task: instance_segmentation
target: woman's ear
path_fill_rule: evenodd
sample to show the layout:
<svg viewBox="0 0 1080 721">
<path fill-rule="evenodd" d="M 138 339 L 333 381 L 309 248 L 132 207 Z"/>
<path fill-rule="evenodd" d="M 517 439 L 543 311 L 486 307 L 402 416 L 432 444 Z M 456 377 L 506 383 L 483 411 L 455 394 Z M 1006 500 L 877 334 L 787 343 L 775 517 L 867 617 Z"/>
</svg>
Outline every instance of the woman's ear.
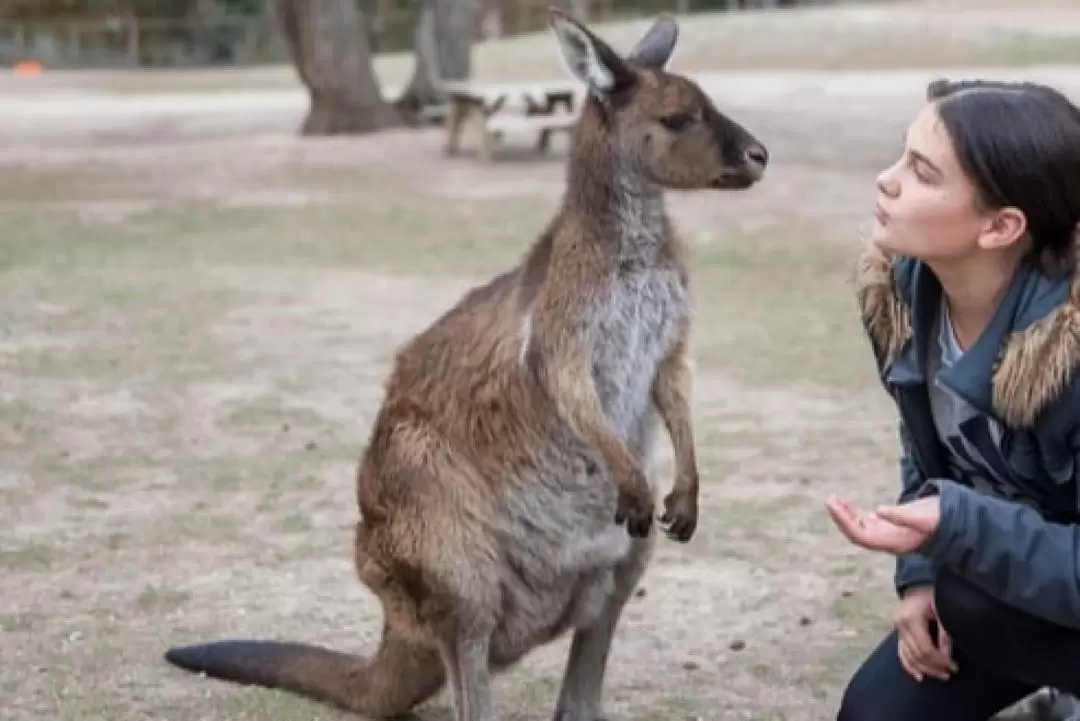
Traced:
<svg viewBox="0 0 1080 721">
<path fill-rule="evenodd" d="M 995 211 L 987 220 L 978 240 L 979 246 L 985 250 L 998 250 L 1007 248 L 1023 240 L 1027 233 L 1026 217 L 1022 211 L 1014 207 L 1005 207 Z"/>
</svg>

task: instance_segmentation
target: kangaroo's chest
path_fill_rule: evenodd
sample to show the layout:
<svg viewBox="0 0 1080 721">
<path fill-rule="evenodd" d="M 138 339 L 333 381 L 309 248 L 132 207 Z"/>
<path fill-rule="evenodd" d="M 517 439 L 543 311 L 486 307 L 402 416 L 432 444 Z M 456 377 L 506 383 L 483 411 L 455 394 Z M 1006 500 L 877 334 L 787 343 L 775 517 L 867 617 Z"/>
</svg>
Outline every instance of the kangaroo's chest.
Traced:
<svg viewBox="0 0 1080 721">
<path fill-rule="evenodd" d="M 660 365 L 677 340 L 679 328 L 690 311 L 688 292 L 679 269 L 671 264 L 658 266 L 624 263 L 613 276 L 598 300 L 593 317 L 591 338 L 593 378 L 604 410 L 615 425 L 626 432 L 647 409 L 652 385 Z"/>
</svg>

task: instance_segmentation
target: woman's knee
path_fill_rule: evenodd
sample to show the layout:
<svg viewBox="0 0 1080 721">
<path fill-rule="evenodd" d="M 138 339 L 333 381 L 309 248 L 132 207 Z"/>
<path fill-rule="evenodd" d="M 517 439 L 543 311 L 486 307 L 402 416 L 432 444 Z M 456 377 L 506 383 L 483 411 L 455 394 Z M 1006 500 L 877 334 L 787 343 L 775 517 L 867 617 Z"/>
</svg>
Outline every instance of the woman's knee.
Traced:
<svg viewBox="0 0 1080 721">
<path fill-rule="evenodd" d="M 904 689 L 912 684 L 906 676 L 898 661 L 896 636 L 894 632 L 885 638 L 881 643 L 863 662 L 851 678 L 842 695 L 836 721 L 923 721 L 905 716 Z"/>
<path fill-rule="evenodd" d="M 923 721 L 925 720 L 912 718 L 903 704 L 896 697 L 891 688 L 882 688 L 881 679 L 862 673 L 856 673 L 849 683 L 842 696 L 835 721 Z"/>
<path fill-rule="evenodd" d="M 876 698 L 871 685 L 867 683 L 860 673 L 857 674 L 851 679 L 842 696 L 837 716 L 837 721 L 872 721 L 881 718 L 881 703 L 880 698 Z"/>
</svg>

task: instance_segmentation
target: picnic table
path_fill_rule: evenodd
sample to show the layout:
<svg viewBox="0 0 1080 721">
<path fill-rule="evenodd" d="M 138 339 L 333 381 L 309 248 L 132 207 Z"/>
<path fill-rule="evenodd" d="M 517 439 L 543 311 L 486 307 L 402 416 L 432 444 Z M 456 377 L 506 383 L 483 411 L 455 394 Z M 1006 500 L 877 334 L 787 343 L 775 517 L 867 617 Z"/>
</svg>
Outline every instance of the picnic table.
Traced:
<svg viewBox="0 0 1080 721">
<path fill-rule="evenodd" d="M 496 143 L 510 130 L 538 131 L 538 149 L 542 152 L 547 151 L 552 132 L 569 132 L 576 124 L 584 91 L 580 84 L 570 81 L 523 82 L 515 83 L 486 83 L 466 81 L 441 81 L 440 87 L 447 99 L 447 111 L 445 121 L 447 132 L 446 153 L 450 156 L 459 152 L 461 137 L 466 128 L 470 128 L 478 144 L 481 158 L 490 161 Z"/>
</svg>

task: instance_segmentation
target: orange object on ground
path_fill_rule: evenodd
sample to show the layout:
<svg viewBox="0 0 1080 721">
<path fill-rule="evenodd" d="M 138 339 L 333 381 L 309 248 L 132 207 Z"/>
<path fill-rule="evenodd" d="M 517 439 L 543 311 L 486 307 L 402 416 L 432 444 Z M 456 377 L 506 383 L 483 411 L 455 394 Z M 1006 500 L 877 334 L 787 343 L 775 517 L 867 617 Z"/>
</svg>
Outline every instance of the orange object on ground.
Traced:
<svg viewBox="0 0 1080 721">
<path fill-rule="evenodd" d="M 37 75 L 42 73 L 43 67 L 39 61 L 33 60 L 24 60 L 15 64 L 13 69 L 15 74 L 20 75 Z"/>
</svg>

